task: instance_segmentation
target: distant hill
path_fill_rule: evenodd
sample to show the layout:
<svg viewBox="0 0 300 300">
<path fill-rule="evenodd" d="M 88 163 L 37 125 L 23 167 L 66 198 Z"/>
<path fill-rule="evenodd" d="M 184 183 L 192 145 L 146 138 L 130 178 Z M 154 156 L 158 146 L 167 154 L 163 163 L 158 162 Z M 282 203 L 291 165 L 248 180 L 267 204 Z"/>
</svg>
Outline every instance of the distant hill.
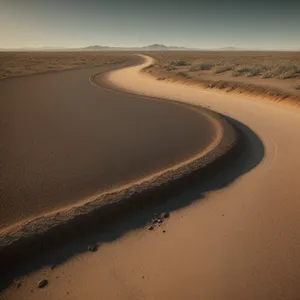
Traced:
<svg viewBox="0 0 300 300">
<path fill-rule="evenodd" d="M 95 45 L 91 45 L 93 46 L 87 46 L 89 47 L 82 48 L 82 50 L 93 51 L 99 51 L 104 50 L 111 49 L 111 47 L 105 46 Z"/>
<path fill-rule="evenodd" d="M 142 47 L 114 47 L 95 45 L 86 47 L 78 49 L 75 50 L 88 51 L 105 51 L 109 50 L 128 51 L 138 51 L 136 50 L 142 51 L 140 50 L 148 51 L 152 51 L 181 50 L 187 50 L 187 48 L 182 47 L 170 46 L 166 46 L 162 44 L 154 44 L 150 45 Z"/>
<path fill-rule="evenodd" d="M 184 47 L 170 46 L 166 46 L 162 44 L 151 44 L 153 45 L 144 46 L 146 47 L 141 47 L 141 49 L 150 50 L 184 50 L 188 49 Z"/>
</svg>

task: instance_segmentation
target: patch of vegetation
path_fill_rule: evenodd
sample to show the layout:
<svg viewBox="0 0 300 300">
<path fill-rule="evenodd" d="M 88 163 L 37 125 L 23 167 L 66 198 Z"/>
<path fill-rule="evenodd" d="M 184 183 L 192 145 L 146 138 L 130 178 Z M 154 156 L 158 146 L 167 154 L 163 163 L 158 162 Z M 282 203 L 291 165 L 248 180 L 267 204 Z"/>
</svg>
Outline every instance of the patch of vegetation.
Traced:
<svg viewBox="0 0 300 300">
<path fill-rule="evenodd" d="M 167 71 L 172 71 L 178 69 L 176 67 L 168 65 L 166 65 L 162 67 Z"/>
<path fill-rule="evenodd" d="M 235 77 L 239 76 L 242 74 L 240 72 L 236 70 L 232 70 L 232 76 Z"/>
<path fill-rule="evenodd" d="M 220 89 L 223 89 L 227 87 L 227 83 L 224 81 L 219 81 L 218 83 L 217 81 L 216 87 Z"/>
<path fill-rule="evenodd" d="M 215 65 L 215 63 L 211 62 L 202 62 L 202 63 L 192 66 L 189 71 L 190 71 L 194 72 L 192 71 L 207 70 L 211 70 Z"/>
<path fill-rule="evenodd" d="M 243 75 L 249 77 L 256 76 L 260 74 L 261 70 L 262 69 L 258 66 L 254 65 L 252 66 L 251 65 L 247 66 L 237 67 L 235 70 L 239 75 Z"/>
<path fill-rule="evenodd" d="M 219 65 L 221 66 L 216 66 L 214 70 L 214 73 L 217 74 L 223 73 L 228 71 L 232 70 L 232 66 L 226 65 Z"/>
<path fill-rule="evenodd" d="M 172 66 L 186 66 L 191 64 L 189 63 L 188 62 L 183 60 L 182 60 L 178 60 L 180 61 L 173 61 L 169 64 Z"/>
</svg>

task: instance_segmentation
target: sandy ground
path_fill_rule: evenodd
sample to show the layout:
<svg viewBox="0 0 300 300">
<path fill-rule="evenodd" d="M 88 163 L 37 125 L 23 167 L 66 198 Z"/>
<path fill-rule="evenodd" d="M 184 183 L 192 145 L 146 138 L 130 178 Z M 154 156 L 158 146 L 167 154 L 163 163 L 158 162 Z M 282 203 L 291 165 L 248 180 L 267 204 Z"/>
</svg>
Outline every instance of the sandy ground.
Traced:
<svg viewBox="0 0 300 300">
<path fill-rule="evenodd" d="M 78 51 L 52 52 L 43 51 L 23 52 L 0 52 L 0 80 L 40 73 L 47 73 L 57 71 L 72 69 L 78 69 L 112 65 L 113 64 L 118 64 L 126 59 L 126 54 L 123 52 L 82 52 Z"/>
<path fill-rule="evenodd" d="M 117 94 L 93 85 L 88 80 L 92 74 L 105 71 L 108 67 L 19 78 L 0 82 L 0 97 L 1 143 L 0 157 L 2 162 L 1 171 L 0 220 L 1 228 L 78 202 L 93 197 L 99 193 L 122 185 L 169 167 L 193 156 L 205 149 L 216 137 L 216 127 L 202 112 L 180 105 L 134 96 Z"/>
<path fill-rule="evenodd" d="M 97 239 L 102 242 L 98 252 L 67 256 L 67 249 L 62 249 L 61 264 L 52 270 L 48 267 L 36 268 L 30 267 L 31 273 L 16 280 L 1 296 L 5 299 L 100 299 L 176 299 L 237 300 L 241 299 L 292 300 L 299 298 L 300 262 L 300 223 L 299 212 L 300 188 L 298 175 L 300 167 L 299 152 L 300 142 L 299 127 L 300 123 L 299 112 L 292 108 L 266 102 L 252 100 L 243 96 L 236 96 L 192 87 L 159 82 L 148 76 L 139 74 L 140 69 L 151 63 L 151 58 L 146 58 L 146 63 L 139 67 L 133 67 L 111 73 L 110 80 L 122 87 L 138 93 L 161 97 L 166 97 L 191 103 L 203 105 L 237 120 L 241 129 L 247 136 L 248 146 L 246 152 L 207 182 L 203 181 L 194 183 L 193 188 L 171 198 L 164 206 L 155 208 L 159 211 L 168 209 L 174 211 L 167 222 L 153 231 L 141 229 L 139 220 L 143 215 L 127 221 Z M 44 278 L 49 279 L 49 285 L 41 290 L 36 289 L 36 282 Z"/>
</svg>

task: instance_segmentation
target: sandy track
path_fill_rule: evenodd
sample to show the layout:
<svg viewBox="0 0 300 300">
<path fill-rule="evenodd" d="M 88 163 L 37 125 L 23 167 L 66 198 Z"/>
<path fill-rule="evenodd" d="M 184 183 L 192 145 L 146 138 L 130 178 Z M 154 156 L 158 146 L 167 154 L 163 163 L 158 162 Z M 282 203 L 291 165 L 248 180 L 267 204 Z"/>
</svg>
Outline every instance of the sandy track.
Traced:
<svg viewBox="0 0 300 300">
<path fill-rule="evenodd" d="M 157 81 L 146 75 L 142 75 L 138 72 L 152 61 L 149 57 L 144 65 L 110 73 L 110 80 L 122 88 L 134 92 L 160 97 L 164 96 L 177 100 L 207 106 L 214 110 L 237 120 L 249 127 L 249 129 L 240 124 L 241 128 L 248 137 L 248 147 L 246 153 L 227 169 L 217 174 L 212 182 L 206 183 L 206 188 L 199 187 L 205 183 L 194 185 L 193 189 L 172 198 L 164 209 L 172 207 L 176 209 L 167 223 L 162 226 L 166 233 L 159 229 L 152 232 L 136 230 L 119 239 L 120 234 L 103 237 L 103 243 L 97 253 L 81 255 L 70 260 L 53 270 L 44 268 L 22 279 L 23 288 L 10 288 L 4 295 L 9 299 L 37 299 L 43 295 L 43 299 L 63 299 L 67 294 L 74 299 L 90 298 L 96 300 L 100 297 L 112 299 L 163 299 L 250 300 L 254 299 L 267 300 L 293 300 L 299 298 L 300 262 L 300 183 L 299 179 L 300 117 L 297 111 L 274 104 L 252 100 L 242 96 L 235 96 L 196 88 Z M 45 277 L 49 279 L 50 285 L 43 291 L 30 291 L 34 286 L 36 281 Z M 257 134 L 263 144 L 254 136 L 252 130 Z M 125 222 L 121 228 L 127 227 Z"/>
</svg>

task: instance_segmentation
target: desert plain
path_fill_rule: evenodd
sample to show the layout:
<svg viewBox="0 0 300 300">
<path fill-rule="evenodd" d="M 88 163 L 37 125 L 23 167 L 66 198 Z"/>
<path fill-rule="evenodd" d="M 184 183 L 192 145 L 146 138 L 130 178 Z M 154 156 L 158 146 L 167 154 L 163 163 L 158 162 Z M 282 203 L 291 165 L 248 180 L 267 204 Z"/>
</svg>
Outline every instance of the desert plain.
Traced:
<svg viewBox="0 0 300 300">
<path fill-rule="evenodd" d="M 133 185 L 132 180 L 148 183 L 159 182 L 152 188 L 162 187 L 159 193 L 147 194 L 147 204 L 123 215 L 121 209 L 113 222 L 102 228 L 87 227 L 86 234 L 66 243 L 58 243 L 57 247 L 41 248 L 37 256 L 20 262 L 2 275 L 0 296 L 4 299 L 100 299 L 200 299 L 297 299 L 299 292 L 300 237 L 299 206 L 300 192 L 298 171 L 300 167 L 299 155 L 300 137 L 298 133 L 300 124 L 299 109 L 300 54 L 295 52 L 208 52 L 154 51 L 137 53 L 33 53 L 1 54 L 1 73 L 4 80 L 0 80 L 1 110 L 1 139 L 5 141 L 1 157 L 4 166 L 1 183 L 9 193 L 1 193 L 1 211 L 5 225 L 2 229 L 2 249 L 32 233 L 25 230 L 38 228 L 43 233 L 43 224 L 50 225 L 42 217 L 54 213 L 59 224 L 78 217 L 91 202 L 94 206 L 86 212 L 99 210 L 99 203 L 88 196 L 126 184 L 123 207 L 132 199 L 136 203 L 142 199 L 145 186 Z M 63 214 L 64 206 L 52 206 L 53 200 L 78 208 L 75 215 Z M 7 201 L 7 196 L 17 192 L 19 198 L 14 209 Z M 23 216 L 30 208 L 31 223 L 22 224 Z M 203 173 L 185 180 L 185 176 L 196 172 L 203 167 Z M 17 231 L 6 231 L 9 209 L 12 215 L 8 224 Z M 166 183 L 174 182 L 176 187 L 172 194 Z M 112 136 L 106 132 L 113 125 L 117 127 Z M 14 182 L 21 182 L 22 189 L 15 189 Z M 145 176 L 152 176 L 153 181 L 142 181 Z M 29 67 L 33 61 L 38 61 L 36 68 Z M 31 226 L 42 215 L 37 227 Z M 51 176 L 44 178 L 45 170 L 49 171 Z M 124 172 L 118 172 L 123 162 Z M 106 181 L 111 171 L 111 181 Z"/>
</svg>

